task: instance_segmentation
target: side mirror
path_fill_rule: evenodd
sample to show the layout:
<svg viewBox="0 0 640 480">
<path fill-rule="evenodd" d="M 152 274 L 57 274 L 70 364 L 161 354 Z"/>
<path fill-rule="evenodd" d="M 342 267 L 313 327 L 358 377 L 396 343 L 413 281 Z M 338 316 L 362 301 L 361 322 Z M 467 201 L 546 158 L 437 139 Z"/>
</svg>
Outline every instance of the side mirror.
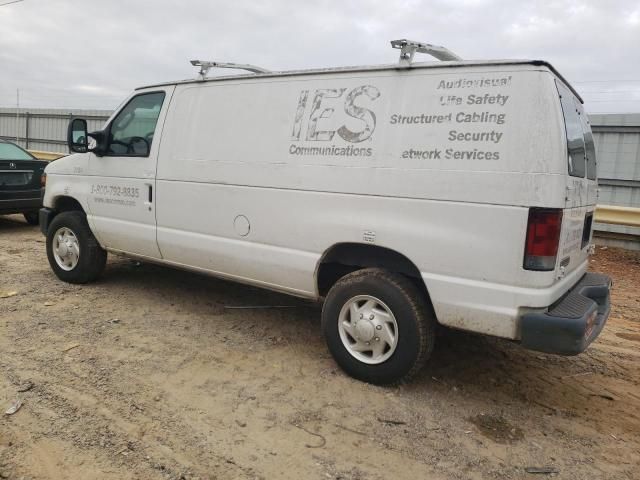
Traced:
<svg viewBox="0 0 640 480">
<path fill-rule="evenodd" d="M 103 155 L 106 150 L 105 142 L 106 136 L 105 131 L 87 132 L 87 120 L 79 118 L 73 118 L 69 124 L 67 134 L 67 141 L 70 152 L 80 153 L 93 152 L 99 156 Z"/>
<path fill-rule="evenodd" d="M 70 121 L 67 134 L 67 141 L 70 152 L 81 153 L 85 153 L 89 151 L 88 142 L 87 123 L 85 119 L 75 118 Z"/>
</svg>

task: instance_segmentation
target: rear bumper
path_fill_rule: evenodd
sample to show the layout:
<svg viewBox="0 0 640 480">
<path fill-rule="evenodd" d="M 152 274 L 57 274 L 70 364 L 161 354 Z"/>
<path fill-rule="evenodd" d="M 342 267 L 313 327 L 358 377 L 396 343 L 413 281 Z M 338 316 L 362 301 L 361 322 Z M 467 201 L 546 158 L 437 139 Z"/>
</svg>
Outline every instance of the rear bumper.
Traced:
<svg viewBox="0 0 640 480">
<path fill-rule="evenodd" d="M 520 318 L 521 344 L 526 348 L 547 353 L 566 355 L 575 355 L 584 351 L 603 329 L 610 312 L 610 299 L 611 279 L 607 276 L 588 272 L 563 298 L 549 308 L 548 312 L 534 312 L 525 314 Z"/>
<path fill-rule="evenodd" d="M 515 340 L 520 340 L 520 320 L 524 312 L 534 311 L 545 312 L 562 297 L 585 275 L 589 263 L 585 260 L 582 264 L 548 287 L 525 287 L 489 282 L 485 280 L 469 279 L 422 272 L 422 277 L 430 296 L 439 323 L 448 327 Z"/>
<path fill-rule="evenodd" d="M 9 214 L 22 213 L 32 211 L 37 211 L 42 205 L 40 196 L 33 198 L 6 198 L 0 199 L 0 214 Z"/>
</svg>

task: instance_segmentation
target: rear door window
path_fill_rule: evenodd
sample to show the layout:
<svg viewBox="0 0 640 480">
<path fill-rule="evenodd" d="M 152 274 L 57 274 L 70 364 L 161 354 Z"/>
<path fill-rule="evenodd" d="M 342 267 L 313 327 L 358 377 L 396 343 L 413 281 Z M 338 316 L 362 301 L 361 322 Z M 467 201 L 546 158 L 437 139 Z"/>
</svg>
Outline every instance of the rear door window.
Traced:
<svg viewBox="0 0 640 480">
<path fill-rule="evenodd" d="M 581 108 L 578 108 L 574 95 L 563 85 L 556 81 L 560 97 L 565 123 L 566 134 L 568 149 L 568 167 L 569 175 L 579 177 L 585 177 L 587 167 L 584 129 L 583 124 Z M 595 167 L 595 155 L 593 158 Z M 592 139 L 590 144 L 594 145 Z"/>
<path fill-rule="evenodd" d="M 597 175 L 596 160 L 595 148 L 593 136 L 588 118 L 584 112 L 580 107 L 581 113 L 580 117 L 582 122 L 585 147 L 586 163 L 586 173 L 588 179 L 595 180 Z"/>
</svg>

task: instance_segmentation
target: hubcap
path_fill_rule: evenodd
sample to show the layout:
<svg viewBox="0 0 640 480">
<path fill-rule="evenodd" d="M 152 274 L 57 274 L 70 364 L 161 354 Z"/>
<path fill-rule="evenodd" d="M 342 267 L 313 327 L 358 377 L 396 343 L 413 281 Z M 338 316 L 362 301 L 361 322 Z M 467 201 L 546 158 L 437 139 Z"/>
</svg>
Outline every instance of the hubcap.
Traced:
<svg viewBox="0 0 640 480">
<path fill-rule="evenodd" d="M 52 248 L 54 259 L 59 267 L 66 271 L 70 271 L 74 269 L 78 263 L 80 252 L 79 242 L 73 231 L 66 227 L 62 227 L 54 233 Z"/>
<path fill-rule="evenodd" d="M 369 364 L 379 364 L 389 359 L 397 347 L 398 335 L 398 327 L 397 322 L 392 312 L 386 304 L 377 298 L 367 295 L 360 295 L 349 299 L 341 309 L 338 320 L 338 328 L 341 341 L 348 352 L 359 361 Z"/>
</svg>

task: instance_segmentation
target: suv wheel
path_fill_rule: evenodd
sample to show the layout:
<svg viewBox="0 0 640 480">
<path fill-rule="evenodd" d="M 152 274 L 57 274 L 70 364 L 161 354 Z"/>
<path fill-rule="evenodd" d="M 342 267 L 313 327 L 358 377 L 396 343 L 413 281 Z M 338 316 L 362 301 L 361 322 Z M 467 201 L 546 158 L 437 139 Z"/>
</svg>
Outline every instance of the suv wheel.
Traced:
<svg viewBox="0 0 640 480">
<path fill-rule="evenodd" d="M 107 252 L 101 248 L 91 231 L 88 225 L 85 214 L 79 211 L 62 212 L 54 218 L 48 228 L 46 249 L 49 262 L 56 276 L 62 280 L 71 283 L 86 283 L 94 280 L 103 272 L 106 262 Z"/>
<path fill-rule="evenodd" d="M 29 225 L 34 225 L 34 226 L 39 224 L 39 213 L 37 212 L 26 212 L 22 214 Z"/>
<path fill-rule="evenodd" d="M 322 329 L 331 354 L 343 370 L 354 378 L 376 384 L 392 384 L 407 381 L 421 369 L 433 350 L 435 330 L 435 316 L 421 291 L 405 276 L 381 269 L 370 268 L 357 271 L 345 276 L 334 285 L 326 297 L 322 312 Z"/>
</svg>

